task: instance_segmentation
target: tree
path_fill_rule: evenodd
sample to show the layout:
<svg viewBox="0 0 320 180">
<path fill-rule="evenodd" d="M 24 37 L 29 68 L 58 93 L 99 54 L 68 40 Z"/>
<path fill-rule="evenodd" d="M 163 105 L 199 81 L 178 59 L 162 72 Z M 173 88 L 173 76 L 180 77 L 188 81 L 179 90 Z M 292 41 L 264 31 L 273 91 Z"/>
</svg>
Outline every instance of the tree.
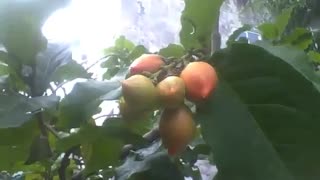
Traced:
<svg viewBox="0 0 320 180">
<path fill-rule="evenodd" d="M 153 112 L 141 117 L 129 116 L 130 122 L 120 113 L 107 114 L 103 126 L 96 126 L 92 116 L 101 110 L 98 106 L 104 101 L 121 100 L 123 92 L 120 80 L 128 79 L 131 63 L 143 54 L 150 53 L 145 47 L 132 43 L 122 35 L 116 40 L 114 46 L 105 50 L 105 57 L 97 62 L 106 69 L 103 82 L 92 78 L 88 70 L 73 60 L 64 46 L 48 43 L 41 33 L 40 28 L 44 21 L 54 9 L 61 7 L 67 2 L 61 1 L 36 0 L 18 3 L 11 1 L 1 1 L 0 6 L 0 41 L 6 49 L 0 52 L 0 88 L 0 159 L 1 179 L 106 179 L 112 177 L 116 179 L 182 179 L 188 176 L 194 179 L 201 179 L 200 173 L 194 163 L 199 159 L 207 159 L 219 169 L 215 180 L 265 180 L 318 179 L 320 175 L 318 170 L 320 145 L 318 141 L 320 124 L 320 78 L 316 66 L 320 58 L 318 50 L 313 48 L 315 38 L 310 30 L 300 27 L 284 33 L 292 14 L 292 6 L 285 9 L 274 21 L 258 25 L 264 39 L 249 45 L 244 39 L 236 41 L 238 34 L 252 27 L 246 26 L 238 29 L 229 38 L 226 48 L 211 52 L 211 34 L 217 22 L 217 18 L 222 0 L 186 0 L 181 19 L 182 28 L 180 32 L 181 44 L 170 44 L 156 53 L 164 59 L 165 64 L 156 73 L 142 72 L 143 76 L 155 82 L 169 74 L 177 75 L 188 63 L 201 60 L 215 68 L 218 78 L 217 86 L 204 101 L 187 101 L 197 126 L 196 136 L 178 156 L 170 156 L 162 143 L 158 128 L 158 121 L 161 115 L 162 108 L 155 108 Z M 71 92 L 60 97 L 56 93 L 64 83 L 83 77 L 84 81 L 76 83 Z"/>
</svg>

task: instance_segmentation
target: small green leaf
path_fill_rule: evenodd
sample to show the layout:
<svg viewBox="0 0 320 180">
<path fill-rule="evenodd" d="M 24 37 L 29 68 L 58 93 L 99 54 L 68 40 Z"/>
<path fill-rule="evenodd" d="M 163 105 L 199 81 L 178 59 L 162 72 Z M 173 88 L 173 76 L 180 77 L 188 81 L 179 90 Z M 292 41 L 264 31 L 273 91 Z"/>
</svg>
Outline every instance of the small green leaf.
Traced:
<svg viewBox="0 0 320 180">
<path fill-rule="evenodd" d="M 275 25 L 277 26 L 277 29 L 279 33 L 279 35 L 282 35 L 286 28 L 291 17 L 292 12 L 293 10 L 293 6 L 290 7 L 286 9 L 283 9 L 280 15 L 277 17 L 275 21 Z"/>
<path fill-rule="evenodd" d="M 134 43 L 125 38 L 125 36 L 121 36 L 117 39 L 116 39 L 115 43 L 115 47 L 119 49 L 126 49 L 130 51 L 132 51 L 133 50 L 135 46 Z"/>
<path fill-rule="evenodd" d="M 262 37 L 265 39 L 275 39 L 279 36 L 279 32 L 275 24 L 269 23 L 266 23 L 259 25 L 258 28 L 261 32 L 262 33 Z"/>
<path fill-rule="evenodd" d="M 185 49 L 188 50 L 192 48 L 202 48 L 200 47 L 206 48 L 210 47 L 211 41 L 211 35 L 213 28 L 217 26 L 220 8 L 224 0 L 214 0 L 216 1 L 208 0 L 185 0 L 185 7 L 182 13 L 181 18 L 181 22 L 182 28 L 180 32 L 180 40 Z"/>
<path fill-rule="evenodd" d="M 107 70 L 103 75 L 103 79 L 111 80 L 109 79 L 111 79 L 119 72 L 120 68 L 118 67 L 111 67 L 107 69 Z"/>
<path fill-rule="evenodd" d="M 183 46 L 175 44 L 169 44 L 168 46 L 164 48 L 159 51 L 159 54 L 165 57 L 174 57 L 178 58 L 184 55 L 185 53 L 185 48 L 184 50 Z"/>
<path fill-rule="evenodd" d="M 131 62 L 142 55 L 143 54 L 145 54 L 149 52 L 143 45 L 139 45 L 137 46 L 129 53 L 128 58 L 128 59 L 132 61 L 129 62 Z"/>
<path fill-rule="evenodd" d="M 311 60 L 312 61 L 318 63 L 320 63 L 320 53 L 319 53 L 315 51 L 310 51 L 309 50 L 308 55 Z"/>
<path fill-rule="evenodd" d="M 311 44 L 313 40 L 312 39 L 312 33 L 306 29 L 304 28 L 296 28 L 293 32 L 288 35 L 283 37 L 282 41 L 279 43 L 284 44 L 289 44 L 293 46 L 304 50 L 304 49 L 308 48 L 310 44 Z"/>
<path fill-rule="evenodd" d="M 121 85 L 119 81 L 104 81 L 102 82 L 93 80 L 89 80 L 85 82 L 80 82 L 75 84 L 72 90 L 62 101 L 59 107 L 59 120 L 57 126 L 61 128 L 75 128 L 80 127 L 81 124 L 88 122 L 91 117 L 96 111 L 102 100 L 98 98 L 109 93 L 110 95 L 109 99 L 118 99 L 117 93 L 111 93 L 110 92 L 115 90 L 117 91 L 121 90 L 119 88 Z M 113 97 L 110 96 L 113 95 Z"/>
</svg>

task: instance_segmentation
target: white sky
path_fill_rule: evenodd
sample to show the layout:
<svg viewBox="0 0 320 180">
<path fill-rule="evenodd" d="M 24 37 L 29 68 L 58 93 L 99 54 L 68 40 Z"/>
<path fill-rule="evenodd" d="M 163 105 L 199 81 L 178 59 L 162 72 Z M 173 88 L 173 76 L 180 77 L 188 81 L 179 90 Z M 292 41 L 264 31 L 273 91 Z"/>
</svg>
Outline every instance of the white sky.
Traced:
<svg viewBox="0 0 320 180">
<path fill-rule="evenodd" d="M 105 48 L 113 45 L 115 37 L 121 28 L 121 1 L 117 0 L 72 0 L 71 4 L 64 8 L 58 10 L 52 14 L 44 25 L 42 30 L 44 35 L 49 41 L 62 42 L 66 42 L 77 45 L 73 49 L 73 56 L 75 60 L 82 54 L 86 54 L 89 60 L 95 61 L 101 57 L 101 50 Z M 106 102 L 102 102 L 101 106 L 103 109 L 101 113 L 95 116 L 99 116 L 103 114 L 108 114 L 114 105 Z M 66 85 L 67 92 L 70 92 L 73 86 L 77 81 L 74 81 Z M 104 69 L 96 68 L 92 70 L 99 74 L 103 73 Z M 103 122 L 104 118 L 96 120 L 98 125 Z M 57 92 L 58 95 L 63 96 L 63 90 Z"/>
</svg>

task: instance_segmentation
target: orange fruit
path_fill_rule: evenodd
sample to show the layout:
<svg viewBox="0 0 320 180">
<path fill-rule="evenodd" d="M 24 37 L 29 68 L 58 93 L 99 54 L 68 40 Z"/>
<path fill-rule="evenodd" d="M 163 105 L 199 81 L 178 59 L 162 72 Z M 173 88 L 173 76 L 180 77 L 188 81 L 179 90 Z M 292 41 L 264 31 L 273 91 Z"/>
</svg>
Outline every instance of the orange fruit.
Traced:
<svg viewBox="0 0 320 180">
<path fill-rule="evenodd" d="M 173 108 L 171 107 L 176 107 L 184 103 L 185 93 L 185 85 L 183 79 L 177 76 L 169 76 L 165 78 L 165 79 L 158 83 L 156 87 L 157 87 L 159 94 L 159 98 L 161 102 L 162 106 Z"/>
<path fill-rule="evenodd" d="M 160 118 L 159 125 L 159 131 L 164 147 L 168 150 L 168 154 L 172 156 L 180 153 L 184 151 L 188 144 L 192 140 L 195 135 L 196 129 L 196 125 L 193 119 L 192 111 L 185 105 L 183 105 L 176 108 L 165 108 L 162 113 Z"/>
<path fill-rule="evenodd" d="M 143 71 L 147 71 L 148 72 L 153 73 L 159 70 L 160 70 L 161 66 L 164 65 L 164 62 L 161 56 L 156 54 L 144 54 L 142 55 L 133 61 L 129 68 L 130 74 L 132 75 L 142 73 Z"/>
<path fill-rule="evenodd" d="M 180 76 L 184 81 L 186 88 L 186 97 L 191 101 L 200 101 L 206 99 L 213 91 L 217 85 L 218 79 L 217 74 L 214 68 L 209 64 L 205 62 L 199 61 L 195 62 L 192 62 L 187 65 L 186 66 L 182 71 L 180 75 Z"/>
</svg>

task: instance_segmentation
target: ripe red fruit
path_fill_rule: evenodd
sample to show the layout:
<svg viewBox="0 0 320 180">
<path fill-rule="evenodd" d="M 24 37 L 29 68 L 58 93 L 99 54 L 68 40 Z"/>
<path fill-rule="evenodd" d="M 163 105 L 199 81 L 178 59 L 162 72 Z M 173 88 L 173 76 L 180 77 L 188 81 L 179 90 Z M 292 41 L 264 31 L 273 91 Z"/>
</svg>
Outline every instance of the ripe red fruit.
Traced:
<svg viewBox="0 0 320 180">
<path fill-rule="evenodd" d="M 164 146 L 168 150 L 168 154 L 172 156 L 180 153 L 184 151 L 187 145 L 191 142 L 195 135 L 196 131 L 196 125 L 193 119 L 192 113 L 190 109 L 185 105 L 183 105 L 176 108 L 165 108 L 161 115 L 159 123 L 159 131 L 162 142 Z"/>
<path fill-rule="evenodd" d="M 192 62 L 187 65 L 182 71 L 180 75 L 180 77 L 184 80 L 186 87 L 186 98 L 192 101 L 200 101 L 205 99 L 210 95 L 217 85 L 218 79 L 215 69 L 209 64 L 205 62 L 199 61 L 195 62 Z"/>
<path fill-rule="evenodd" d="M 169 76 L 157 84 L 157 88 L 159 93 L 159 98 L 161 102 L 161 105 L 165 107 L 169 107 L 171 108 L 176 107 L 184 103 L 185 93 L 185 86 L 184 82 L 180 77 L 176 76 Z"/>
<path fill-rule="evenodd" d="M 153 73 L 159 70 L 164 63 L 164 62 L 161 56 L 156 54 L 144 54 L 139 57 L 140 58 L 135 59 L 131 65 L 130 64 L 129 70 L 131 75 L 142 73 L 143 71 L 147 71 L 148 72 Z"/>
</svg>

